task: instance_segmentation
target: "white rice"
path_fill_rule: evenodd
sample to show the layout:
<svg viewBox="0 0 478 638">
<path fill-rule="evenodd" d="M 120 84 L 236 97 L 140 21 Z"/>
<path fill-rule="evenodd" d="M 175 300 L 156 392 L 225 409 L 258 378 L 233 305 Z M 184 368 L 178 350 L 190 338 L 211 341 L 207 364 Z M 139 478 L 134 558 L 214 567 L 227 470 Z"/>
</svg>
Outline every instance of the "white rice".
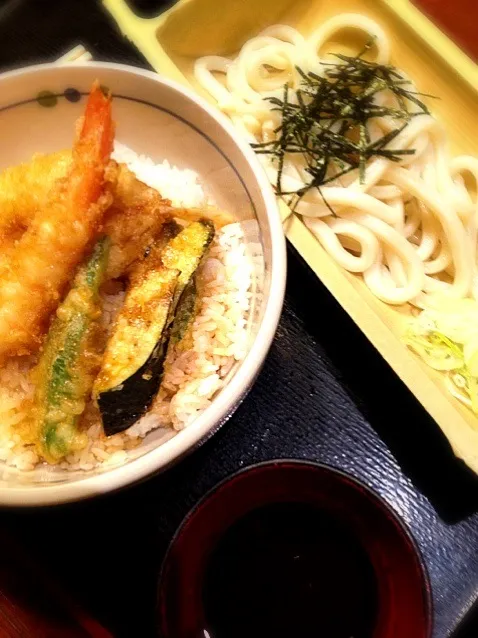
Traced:
<svg viewBox="0 0 478 638">
<path fill-rule="evenodd" d="M 138 155 L 125 145 L 115 141 L 112 156 L 117 162 L 126 164 L 131 171 L 135 173 L 140 180 L 149 186 L 161 192 L 162 197 L 171 200 L 173 206 L 180 207 L 195 207 L 213 202 L 207 201 L 198 176 L 195 172 L 189 169 L 178 169 L 165 160 L 160 164 L 155 164 L 152 159 L 144 155 Z"/>
<path fill-rule="evenodd" d="M 232 222 L 218 231 L 200 273 L 201 291 L 201 303 L 192 328 L 192 348 L 169 357 L 162 386 L 150 412 L 125 432 L 109 437 L 104 436 L 100 422 L 93 418 L 88 431 L 88 444 L 84 449 L 69 456 L 59 466 L 66 470 L 89 470 L 126 463 L 130 451 L 152 430 L 159 427 L 180 430 L 191 424 L 198 415 L 210 405 L 215 395 L 227 381 L 235 366 L 246 354 L 248 338 L 247 324 L 251 306 L 254 261 L 247 255 L 243 225 Z M 29 379 L 29 371 L 35 362 L 33 357 L 12 358 L 0 372 L 0 460 L 6 467 L 32 471 L 42 461 L 33 447 L 23 444 L 16 430 L 18 423 L 25 417 L 24 402 L 33 396 L 34 389 Z M 197 175 L 192 171 L 171 167 L 167 161 L 156 165 L 150 158 L 136 155 L 131 149 L 115 142 L 114 159 L 126 163 L 139 179 L 158 190 L 176 206 L 197 207 L 207 203 Z M 108 326 L 123 303 L 124 292 L 103 296 L 103 320 Z M 94 411 L 91 403 L 87 409 Z"/>
</svg>

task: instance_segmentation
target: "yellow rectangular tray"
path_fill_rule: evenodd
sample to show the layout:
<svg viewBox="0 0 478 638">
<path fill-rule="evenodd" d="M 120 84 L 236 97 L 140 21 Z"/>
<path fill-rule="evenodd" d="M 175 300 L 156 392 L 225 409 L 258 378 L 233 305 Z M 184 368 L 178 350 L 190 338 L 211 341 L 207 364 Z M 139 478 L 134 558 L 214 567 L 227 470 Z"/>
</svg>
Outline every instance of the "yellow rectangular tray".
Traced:
<svg viewBox="0 0 478 638">
<path fill-rule="evenodd" d="M 135 44 L 158 72 L 203 92 L 191 76 L 195 58 L 208 54 L 233 55 L 245 41 L 270 24 L 279 23 L 294 25 L 306 36 L 325 19 L 340 12 L 360 12 L 378 21 L 391 37 L 394 61 L 415 80 L 421 91 L 441 97 L 433 103 L 433 111 L 446 125 L 454 152 L 478 154 L 478 67 L 408 0 L 245 0 L 182 0 L 160 16 L 150 19 L 140 18 L 131 11 L 124 0 L 104 0 L 104 4 L 114 17 L 123 33 Z M 450 442 L 456 454 L 478 473 L 478 419 L 445 390 L 442 378 L 408 350 L 401 340 L 405 318 L 403 311 L 386 305 L 375 298 L 359 277 L 345 271 L 328 256 L 298 217 L 292 215 L 284 225 L 287 237 L 325 285 L 434 419 Z"/>
</svg>

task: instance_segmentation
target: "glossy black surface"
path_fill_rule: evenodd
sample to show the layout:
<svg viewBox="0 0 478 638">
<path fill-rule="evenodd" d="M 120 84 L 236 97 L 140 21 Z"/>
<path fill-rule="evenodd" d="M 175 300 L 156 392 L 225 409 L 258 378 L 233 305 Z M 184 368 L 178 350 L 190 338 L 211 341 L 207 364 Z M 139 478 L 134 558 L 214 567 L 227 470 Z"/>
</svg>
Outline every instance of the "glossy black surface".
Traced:
<svg viewBox="0 0 478 638">
<path fill-rule="evenodd" d="M 191 506 L 218 481 L 250 463 L 277 457 L 296 457 L 326 462 L 350 472 L 377 490 L 402 515 L 419 544 L 430 573 L 435 609 L 434 638 L 449 637 L 476 597 L 478 583 L 478 481 L 455 457 L 434 423 L 293 250 L 289 249 L 289 269 L 286 305 L 271 352 L 252 392 L 231 420 L 206 445 L 169 472 L 123 492 L 92 502 L 41 511 L 0 513 L 0 522 L 37 553 L 117 636 L 153 636 L 158 568 L 174 531 Z M 80 40 L 99 58 L 145 65 L 143 59 L 125 42 L 94 0 L 10 0 L 0 5 L 0 66 L 5 68 L 57 57 Z M 477 637 L 477 623 L 472 621 L 462 636 Z M 143 0 L 142 11 L 150 5 Z"/>
<path fill-rule="evenodd" d="M 205 628 L 215 638 L 263 638 L 268 635 L 278 638 L 314 638 L 321 634 L 331 638 L 370 638 L 376 625 L 378 606 L 378 586 L 374 569 L 365 549 L 347 526 L 313 506 L 300 503 L 274 503 L 252 511 L 227 530 L 214 549 L 207 567 L 203 588 Z"/>
</svg>

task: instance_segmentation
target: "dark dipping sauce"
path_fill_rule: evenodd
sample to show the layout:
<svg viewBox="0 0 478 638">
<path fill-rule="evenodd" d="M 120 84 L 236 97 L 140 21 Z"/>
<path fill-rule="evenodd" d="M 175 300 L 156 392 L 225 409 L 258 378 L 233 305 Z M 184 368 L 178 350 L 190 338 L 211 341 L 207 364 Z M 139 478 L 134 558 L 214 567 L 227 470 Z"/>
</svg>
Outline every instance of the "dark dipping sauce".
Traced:
<svg viewBox="0 0 478 638">
<path fill-rule="evenodd" d="M 216 545 L 207 566 L 203 592 L 205 627 L 211 638 L 352 638 L 372 638 L 378 615 L 378 586 L 373 566 L 365 550 L 351 529 L 328 513 L 310 505 L 298 503 L 276 503 L 262 507 L 247 514 L 229 528 Z"/>
</svg>

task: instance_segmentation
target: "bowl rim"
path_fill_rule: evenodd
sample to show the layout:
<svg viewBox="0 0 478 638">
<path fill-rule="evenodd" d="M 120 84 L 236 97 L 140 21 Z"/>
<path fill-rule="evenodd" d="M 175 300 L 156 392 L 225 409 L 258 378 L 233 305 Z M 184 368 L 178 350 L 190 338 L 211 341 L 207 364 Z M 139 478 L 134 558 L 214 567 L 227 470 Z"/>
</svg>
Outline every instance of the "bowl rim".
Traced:
<svg viewBox="0 0 478 638">
<path fill-rule="evenodd" d="M 216 122 L 224 131 L 248 163 L 261 192 L 269 224 L 271 248 L 270 289 L 265 305 L 264 313 L 254 340 L 246 356 L 229 382 L 205 412 L 190 426 L 147 453 L 122 465 L 94 475 L 76 478 L 70 482 L 0 487 L 0 506 L 17 507 L 36 507 L 78 501 L 111 492 L 144 479 L 151 475 L 169 467 L 202 444 L 226 422 L 244 398 L 252 385 L 267 355 L 278 325 L 284 299 L 286 278 L 286 243 L 275 194 L 263 168 L 246 140 L 239 136 L 236 129 L 226 116 L 209 104 L 206 100 L 178 82 L 166 78 L 154 72 L 125 64 L 109 62 L 75 62 L 66 68 L 72 77 L 77 69 L 92 69 L 117 71 L 170 88 L 192 102 Z M 60 70 L 65 72 L 65 67 L 55 62 L 29 66 L 0 74 L 0 82 L 16 77 L 34 75 L 42 72 Z"/>
<path fill-rule="evenodd" d="M 434 605 L 430 575 L 425 559 L 416 539 L 403 517 L 383 495 L 376 489 L 354 474 L 328 463 L 304 458 L 281 457 L 256 462 L 241 468 L 220 479 L 201 496 L 196 501 L 188 510 L 174 531 L 164 554 L 156 584 L 156 594 L 155 617 L 156 627 L 159 635 L 163 635 L 161 623 L 161 606 L 165 599 L 163 589 L 165 575 L 174 548 L 183 533 L 187 533 L 188 526 L 200 512 L 205 504 L 217 494 L 226 490 L 229 484 L 246 475 L 262 470 L 275 472 L 290 468 L 296 468 L 329 474 L 339 481 L 347 483 L 349 488 L 361 493 L 361 497 L 369 500 L 381 516 L 389 518 L 397 527 L 399 535 L 409 543 L 420 570 L 425 618 L 427 625 L 425 638 L 431 638 L 434 627 Z"/>
</svg>

